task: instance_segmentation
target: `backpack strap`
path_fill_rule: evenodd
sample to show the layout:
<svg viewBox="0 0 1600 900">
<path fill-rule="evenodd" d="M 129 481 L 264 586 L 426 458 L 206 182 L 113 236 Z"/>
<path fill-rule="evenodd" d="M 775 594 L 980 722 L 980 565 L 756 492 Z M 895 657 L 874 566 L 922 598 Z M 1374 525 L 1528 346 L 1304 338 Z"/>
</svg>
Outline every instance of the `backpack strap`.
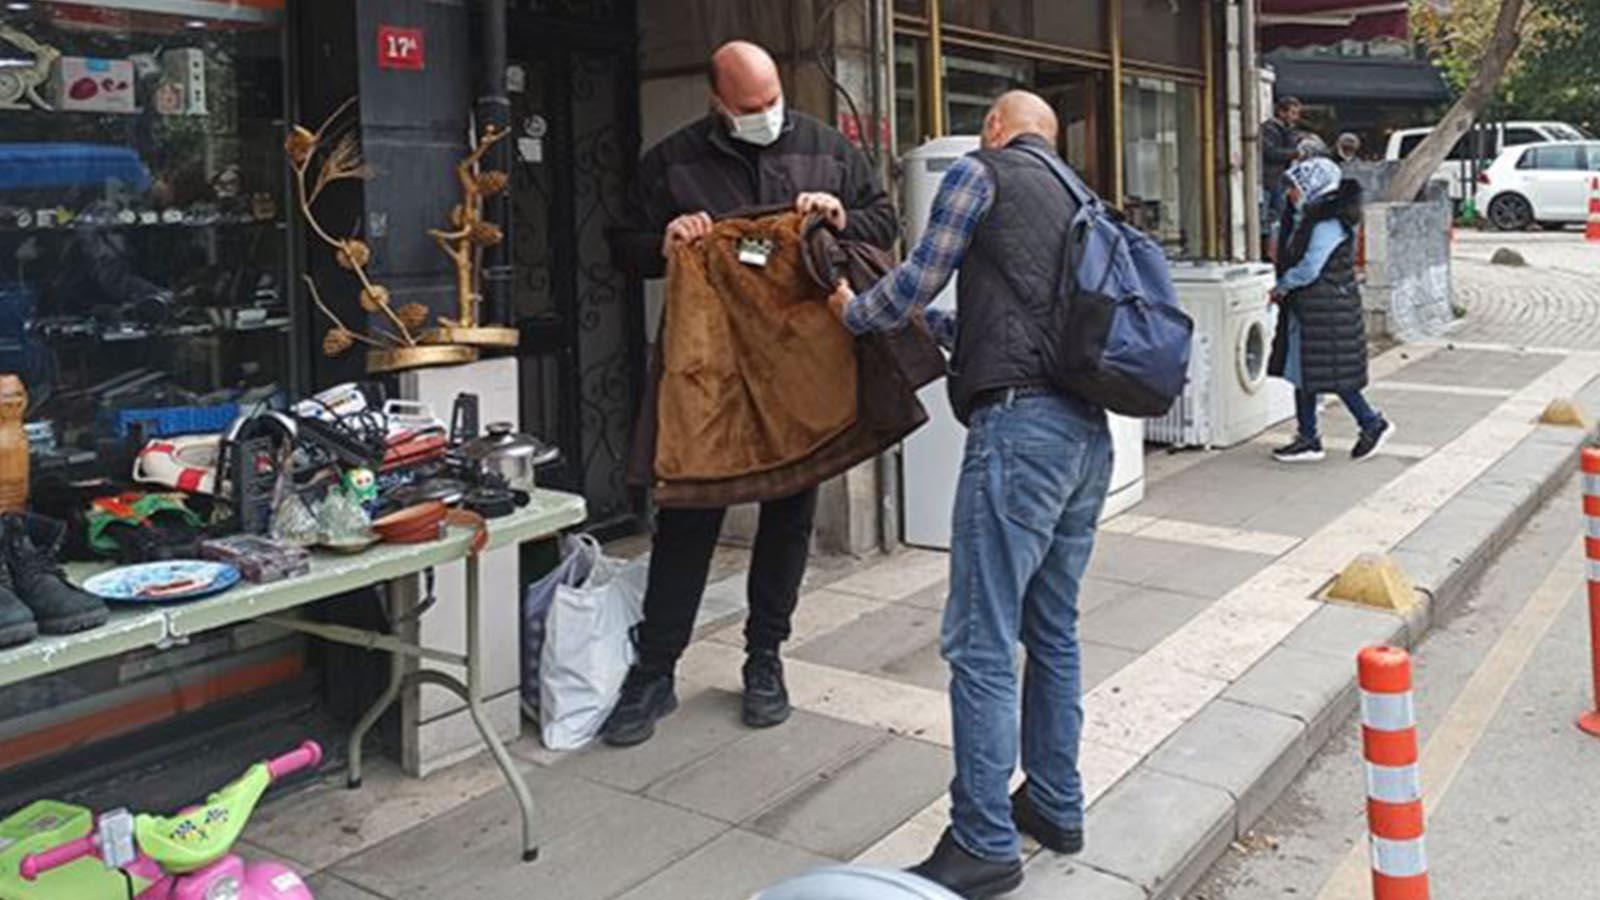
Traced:
<svg viewBox="0 0 1600 900">
<path fill-rule="evenodd" d="M 1015 148 L 1031 156 L 1043 164 L 1056 176 L 1068 193 L 1081 208 L 1098 207 L 1103 205 L 1103 201 L 1058 157 L 1053 154 L 1043 152 L 1025 144 L 1015 144 Z"/>
</svg>

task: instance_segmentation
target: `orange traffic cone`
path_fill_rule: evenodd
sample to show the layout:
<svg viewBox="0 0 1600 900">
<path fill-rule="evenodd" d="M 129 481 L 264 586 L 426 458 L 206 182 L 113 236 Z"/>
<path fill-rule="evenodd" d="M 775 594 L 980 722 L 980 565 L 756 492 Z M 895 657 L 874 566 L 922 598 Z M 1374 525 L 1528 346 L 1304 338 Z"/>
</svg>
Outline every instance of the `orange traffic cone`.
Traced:
<svg viewBox="0 0 1600 900">
<path fill-rule="evenodd" d="M 1600 176 L 1591 178 L 1588 205 L 1588 213 L 1585 234 L 1586 240 L 1592 242 L 1600 242 Z"/>
</svg>

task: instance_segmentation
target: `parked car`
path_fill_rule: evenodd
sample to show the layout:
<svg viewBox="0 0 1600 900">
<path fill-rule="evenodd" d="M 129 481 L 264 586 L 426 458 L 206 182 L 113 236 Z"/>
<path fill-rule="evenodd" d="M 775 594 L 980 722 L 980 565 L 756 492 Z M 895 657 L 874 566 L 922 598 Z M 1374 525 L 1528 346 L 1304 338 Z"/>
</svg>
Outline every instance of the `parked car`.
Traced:
<svg viewBox="0 0 1600 900">
<path fill-rule="evenodd" d="M 1481 167 L 1487 166 L 1507 148 L 1543 142 L 1584 140 L 1593 138 L 1577 127 L 1566 123 L 1550 121 L 1510 121 L 1491 125 L 1469 132 L 1460 139 L 1436 172 L 1434 178 L 1448 180 L 1451 199 L 1459 204 L 1470 194 L 1474 156 Z M 1397 160 L 1404 158 L 1431 133 L 1432 127 L 1400 129 L 1390 134 L 1384 159 Z"/>
<path fill-rule="evenodd" d="M 1476 204 L 1493 227 L 1503 230 L 1522 230 L 1535 223 L 1554 226 L 1586 222 L 1591 180 L 1600 177 L 1600 141 L 1558 141 L 1511 148 L 1503 152 L 1480 176 Z"/>
</svg>

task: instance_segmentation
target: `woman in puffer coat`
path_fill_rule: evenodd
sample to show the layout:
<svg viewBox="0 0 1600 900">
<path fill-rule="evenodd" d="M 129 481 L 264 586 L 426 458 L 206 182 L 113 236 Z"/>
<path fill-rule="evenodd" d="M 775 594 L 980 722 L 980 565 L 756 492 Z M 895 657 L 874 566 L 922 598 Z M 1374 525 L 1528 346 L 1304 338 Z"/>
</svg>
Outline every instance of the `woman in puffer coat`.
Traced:
<svg viewBox="0 0 1600 900">
<path fill-rule="evenodd" d="M 1329 159 L 1318 157 L 1298 162 L 1286 172 L 1293 222 L 1277 261 L 1278 280 L 1271 297 L 1283 310 L 1269 372 L 1292 381 L 1296 388 L 1297 435 L 1291 443 L 1274 451 L 1274 457 L 1281 462 L 1315 462 L 1326 457 L 1318 429 L 1319 394 L 1336 394 L 1355 419 L 1360 433 L 1351 454 L 1354 460 L 1370 459 L 1394 433 L 1395 427 L 1368 403 L 1362 392 L 1369 380 L 1362 302 L 1355 275 L 1355 238 L 1361 215 L 1361 187 L 1356 181 L 1342 179 L 1339 167 Z"/>
</svg>

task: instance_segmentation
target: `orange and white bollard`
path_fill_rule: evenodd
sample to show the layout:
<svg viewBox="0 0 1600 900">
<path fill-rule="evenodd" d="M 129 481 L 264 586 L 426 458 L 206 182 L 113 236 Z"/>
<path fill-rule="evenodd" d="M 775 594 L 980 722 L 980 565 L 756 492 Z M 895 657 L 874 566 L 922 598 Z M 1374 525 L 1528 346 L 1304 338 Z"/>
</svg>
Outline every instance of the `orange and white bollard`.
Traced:
<svg viewBox="0 0 1600 900">
<path fill-rule="evenodd" d="M 1600 242 L 1600 176 L 1593 176 L 1589 185 L 1588 210 L 1585 233 L 1586 240 L 1592 242 Z"/>
<path fill-rule="evenodd" d="M 1591 668 L 1594 708 L 1580 716 L 1577 725 L 1587 733 L 1600 737 L 1600 448 L 1585 447 L 1580 455 L 1583 483 L 1583 506 L 1586 523 L 1585 540 L 1585 553 L 1587 560 L 1587 590 L 1591 636 Z"/>
<path fill-rule="evenodd" d="M 1428 900 L 1429 888 L 1424 841 L 1424 824 L 1418 741 L 1412 689 L 1412 669 L 1409 654 L 1403 648 L 1376 646 L 1363 649 L 1358 655 L 1364 757 L 1366 772 L 1373 900 Z"/>
</svg>

